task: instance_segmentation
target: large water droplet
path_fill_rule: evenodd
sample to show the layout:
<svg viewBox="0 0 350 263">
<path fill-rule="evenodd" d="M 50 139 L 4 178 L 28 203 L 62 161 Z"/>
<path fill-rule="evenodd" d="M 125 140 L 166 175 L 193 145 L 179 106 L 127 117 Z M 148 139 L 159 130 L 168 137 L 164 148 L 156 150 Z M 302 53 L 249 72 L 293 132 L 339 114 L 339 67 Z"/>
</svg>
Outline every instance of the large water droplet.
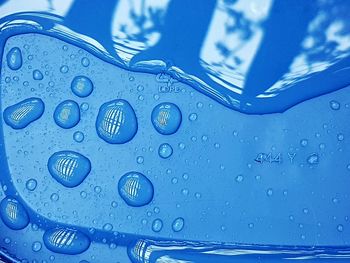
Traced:
<svg viewBox="0 0 350 263">
<path fill-rule="evenodd" d="M 74 101 L 70 100 L 66 100 L 66 101 L 61 102 L 56 108 L 53 116 L 56 123 L 56 124 L 62 128 L 67 129 L 71 128 L 77 125 L 80 120 L 80 109 L 78 104 Z"/>
<path fill-rule="evenodd" d="M 33 73 L 33 79 L 36 80 L 42 80 L 43 79 L 43 75 L 41 71 L 39 70 L 34 70 Z"/>
<path fill-rule="evenodd" d="M 14 129 L 20 129 L 24 128 L 34 121 L 40 118 L 44 112 L 45 106 L 42 100 L 38 98 L 29 98 L 20 102 L 5 109 L 3 114 L 5 123 L 10 126 Z"/>
<path fill-rule="evenodd" d="M 168 103 L 162 103 L 158 105 L 153 109 L 151 117 L 154 128 L 160 133 L 164 135 L 169 135 L 175 133 L 178 129 L 181 123 L 182 117 L 181 111 L 180 110 L 175 104 L 166 102 Z"/>
<path fill-rule="evenodd" d="M 134 111 L 131 105 L 127 101 L 120 99 L 118 99 L 105 103 L 100 107 L 96 122 L 96 129 L 99 136 L 101 138 L 107 142 L 113 144 L 120 144 L 125 143 L 129 141 L 134 137 L 136 133 L 138 128 L 137 119 Z"/>
<path fill-rule="evenodd" d="M 158 153 L 160 157 L 165 159 L 170 157 L 172 155 L 173 151 L 173 150 L 170 144 L 166 143 L 162 143 L 164 144 L 161 144 L 158 150 Z"/>
<path fill-rule="evenodd" d="M 48 230 L 44 233 L 43 240 L 45 245 L 50 251 L 58 253 L 65 254 L 74 255 L 79 254 L 87 250 L 90 245 L 90 241 L 88 237 L 84 234 L 77 230 L 70 229 L 66 228 L 57 228 Z"/>
<path fill-rule="evenodd" d="M 22 65 L 22 55 L 21 51 L 18 47 L 14 47 L 8 52 L 7 57 L 7 63 L 9 68 L 13 70 L 18 70 Z"/>
<path fill-rule="evenodd" d="M 55 153 L 49 158 L 48 163 L 48 169 L 53 178 L 63 185 L 67 187 L 75 187 L 82 183 L 83 181 L 90 172 L 91 168 L 91 164 L 89 159 L 82 155 L 78 153 L 71 151 L 61 151 Z"/>
<path fill-rule="evenodd" d="M 16 198 L 12 197 L 6 197 L 1 201 L 0 206 L 0 215 L 5 225 L 14 230 L 19 230 L 25 228 L 29 223 L 29 218 L 26 210 L 24 207 Z"/>
<path fill-rule="evenodd" d="M 74 94 L 80 97 L 86 97 L 90 95 L 92 93 L 93 89 L 93 84 L 91 80 L 87 77 L 83 76 L 76 76 L 71 83 L 71 89 Z"/>
<path fill-rule="evenodd" d="M 153 185 L 147 177 L 140 173 L 136 172 L 129 172 L 122 176 L 119 181 L 118 186 L 118 190 L 120 195 L 123 199 L 128 205 L 136 207 L 143 206 L 147 204 L 152 201 L 154 190 Z"/>
<path fill-rule="evenodd" d="M 178 232 L 182 230 L 184 226 L 184 222 L 185 223 L 183 218 L 179 217 L 180 218 L 177 218 L 174 220 L 172 224 L 172 228 L 174 232 Z"/>
</svg>

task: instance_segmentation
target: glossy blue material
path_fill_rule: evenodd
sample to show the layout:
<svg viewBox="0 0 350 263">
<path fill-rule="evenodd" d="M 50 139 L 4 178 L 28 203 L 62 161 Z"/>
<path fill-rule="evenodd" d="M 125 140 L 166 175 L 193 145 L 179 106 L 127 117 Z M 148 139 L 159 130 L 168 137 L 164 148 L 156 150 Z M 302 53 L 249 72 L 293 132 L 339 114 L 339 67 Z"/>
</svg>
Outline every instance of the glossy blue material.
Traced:
<svg viewBox="0 0 350 263">
<path fill-rule="evenodd" d="M 0 229 L 0 256 L 15 262 L 143 263 L 178 262 L 195 263 L 276 262 L 337 263 L 350 261 L 349 137 L 350 99 L 349 95 L 350 39 L 349 15 L 350 5 L 347 0 L 304 1 L 300 0 L 221 0 L 215 1 L 135 0 L 43 0 L 29 1 L 9 0 L 0 2 L 0 50 L 1 54 L 0 105 L 2 119 L 0 123 L 0 197 L 4 203 L 16 200 L 17 213 L 1 212 Z M 70 116 L 63 106 L 64 102 L 75 102 L 68 105 Z M 57 122 L 59 111 L 65 119 Z M 14 214 L 18 221 L 11 223 Z"/>
</svg>

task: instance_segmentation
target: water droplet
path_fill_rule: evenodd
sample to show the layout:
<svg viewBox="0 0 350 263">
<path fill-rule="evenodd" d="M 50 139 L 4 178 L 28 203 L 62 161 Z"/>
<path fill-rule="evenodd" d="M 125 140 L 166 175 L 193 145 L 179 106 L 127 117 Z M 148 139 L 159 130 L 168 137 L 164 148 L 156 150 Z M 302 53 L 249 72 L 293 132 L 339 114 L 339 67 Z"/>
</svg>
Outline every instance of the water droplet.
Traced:
<svg viewBox="0 0 350 263">
<path fill-rule="evenodd" d="M 319 155 L 316 153 L 312 153 L 314 154 L 309 155 L 307 159 L 307 162 L 311 165 L 315 165 L 319 163 Z"/>
<path fill-rule="evenodd" d="M 144 86 L 142 85 L 138 85 L 137 88 L 138 91 L 140 92 L 144 90 Z"/>
<path fill-rule="evenodd" d="M 60 72 L 63 73 L 67 73 L 69 70 L 68 66 L 66 65 L 64 65 L 60 67 Z"/>
<path fill-rule="evenodd" d="M 158 218 L 159 219 L 155 219 L 152 224 L 152 230 L 155 232 L 160 232 L 163 226 L 163 224 L 162 220 Z"/>
<path fill-rule="evenodd" d="M 68 50 L 68 46 L 64 45 L 63 44 L 62 48 L 65 52 L 66 51 Z"/>
<path fill-rule="evenodd" d="M 103 226 L 103 230 L 107 231 L 111 231 L 113 228 L 112 224 L 108 223 L 107 223 Z"/>
<path fill-rule="evenodd" d="M 273 189 L 269 188 L 266 193 L 268 195 L 266 196 L 270 196 L 269 197 L 273 195 Z"/>
<path fill-rule="evenodd" d="M 178 144 L 178 145 L 181 150 L 185 149 L 185 144 L 181 142 L 181 143 Z"/>
<path fill-rule="evenodd" d="M 0 206 L 0 214 L 1 218 L 5 225 L 14 230 L 19 230 L 25 228 L 29 223 L 29 218 L 27 212 L 25 208 L 16 198 L 12 197 L 6 197 L 1 201 Z"/>
<path fill-rule="evenodd" d="M 77 186 L 83 182 L 83 181 L 90 172 L 91 168 L 91 164 L 88 158 L 78 153 L 71 151 L 61 151 L 55 153 L 49 158 L 48 163 L 48 169 L 53 178 L 58 182 L 67 187 L 73 187 Z"/>
<path fill-rule="evenodd" d="M 67 129 L 71 128 L 75 126 L 79 123 L 80 119 L 80 112 L 79 105 L 74 101 L 70 100 L 66 100 L 62 102 L 56 107 L 56 108 L 54 112 L 54 119 L 56 124 L 62 128 Z"/>
<path fill-rule="evenodd" d="M 33 73 L 33 79 L 36 80 L 42 80 L 43 79 L 43 75 L 41 71 L 39 70 L 34 70 Z"/>
<path fill-rule="evenodd" d="M 176 184 L 178 181 L 179 180 L 175 177 L 173 177 L 171 181 L 173 183 L 171 184 Z"/>
<path fill-rule="evenodd" d="M 308 140 L 307 139 L 303 139 L 300 141 L 300 145 L 304 147 L 307 146 L 308 142 Z"/>
<path fill-rule="evenodd" d="M 89 108 L 89 104 L 85 102 L 83 103 L 82 103 L 80 107 L 82 111 L 87 111 Z"/>
<path fill-rule="evenodd" d="M 189 116 L 189 120 L 192 121 L 193 121 L 197 120 L 197 116 L 198 117 L 196 113 L 191 113 Z"/>
<path fill-rule="evenodd" d="M 47 248 L 48 249 L 53 252 L 64 254 L 74 255 L 79 254 L 87 250 L 90 245 L 90 241 L 88 237 L 84 234 L 77 230 L 70 229 L 66 228 L 56 228 L 54 229 L 50 229 L 45 232 L 43 238 L 44 243 Z"/>
<path fill-rule="evenodd" d="M 178 232 L 182 230 L 184 228 L 184 224 L 185 222 L 183 218 L 179 217 L 180 218 L 177 218 L 173 221 L 172 226 L 172 228 L 174 232 Z"/>
<path fill-rule="evenodd" d="M 102 189 L 100 186 L 96 186 L 95 185 L 94 190 L 96 193 L 101 193 Z"/>
<path fill-rule="evenodd" d="M 250 229 L 254 228 L 254 224 L 253 223 L 249 223 L 248 226 Z"/>
<path fill-rule="evenodd" d="M 340 108 L 340 103 L 338 101 L 332 100 L 333 101 L 329 101 L 331 102 L 329 103 L 332 110 L 339 110 Z"/>
<path fill-rule="evenodd" d="M 188 180 L 189 176 L 187 173 L 184 173 L 182 176 L 184 180 Z"/>
<path fill-rule="evenodd" d="M 197 104 L 197 108 L 202 108 L 203 107 L 203 103 L 199 102 Z"/>
<path fill-rule="evenodd" d="M 181 189 L 183 190 L 181 191 L 183 195 L 187 196 L 189 194 L 189 190 L 187 188 L 183 188 L 185 189 Z"/>
<path fill-rule="evenodd" d="M 338 141 L 343 141 L 344 139 L 344 135 L 341 133 L 340 132 L 337 136 Z"/>
<path fill-rule="evenodd" d="M 7 57 L 7 63 L 9 68 L 13 70 L 18 70 L 22 65 L 22 55 L 21 51 L 18 47 L 14 47 L 8 52 Z"/>
<path fill-rule="evenodd" d="M 344 227 L 342 226 L 344 225 L 339 224 L 337 227 L 338 232 L 343 232 Z"/>
<path fill-rule="evenodd" d="M 81 60 L 81 62 L 82 66 L 87 67 L 90 65 L 90 61 L 87 57 L 83 57 Z"/>
<path fill-rule="evenodd" d="M 164 135 L 169 135 L 175 133 L 178 129 L 181 123 L 182 117 L 181 111 L 180 110 L 175 104 L 171 103 L 163 103 L 159 104 L 153 109 L 151 119 L 152 119 L 152 123 L 155 129 L 160 133 Z"/>
<path fill-rule="evenodd" d="M 59 199 L 59 195 L 57 193 L 53 193 L 50 197 L 50 199 L 54 202 L 58 201 Z"/>
<path fill-rule="evenodd" d="M 7 237 L 6 237 L 3 239 L 5 244 L 10 244 L 11 243 L 11 239 Z"/>
<path fill-rule="evenodd" d="M 114 209 L 115 208 L 118 206 L 118 203 L 115 201 L 112 201 L 111 205 Z"/>
<path fill-rule="evenodd" d="M 173 151 L 173 150 L 170 144 L 166 143 L 164 143 L 160 145 L 158 151 L 159 156 L 164 159 L 168 158 L 172 155 Z"/>
<path fill-rule="evenodd" d="M 137 162 L 138 164 L 142 164 L 144 162 L 144 158 L 142 156 L 138 156 L 137 158 Z"/>
<path fill-rule="evenodd" d="M 35 252 L 37 252 L 41 250 L 42 246 L 41 242 L 37 241 L 33 242 L 32 246 L 32 250 Z"/>
<path fill-rule="evenodd" d="M 10 126 L 14 129 L 20 129 L 24 128 L 33 122 L 41 117 L 45 110 L 45 106 L 42 100 L 38 98 L 30 98 L 22 101 L 14 105 L 10 106 L 5 109 L 3 114 L 5 123 Z"/>
<path fill-rule="evenodd" d="M 30 191 L 34 191 L 36 189 L 37 185 L 37 181 L 34 179 L 29 179 L 26 183 L 26 188 Z"/>
<path fill-rule="evenodd" d="M 134 111 L 131 105 L 126 101 L 121 99 L 117 99 L 104 104 L 100 107 L 96 122 L 96 129 L 99 136 L 101 138 L 107 142 L 113 144 L 121 144 L 125 143 L 129 141 L 134 137 L 136 133 L 138 128 L 137 119 Z"/>
<path fill-rule="evenodd" d="M 85 191 L 81 191 L 80 194 L 81 198 L 85 199 L 87 197 L 87 193 Z"/>
<path fill-rule="evenodd" d="M 236 182 L 240 183 L 240 181 L 241 183 L 244 179 L 243 175 L 238 175 L 236 178 Z"/>
<path fill-rule="evenodd" d="M 153 185 L 149 180 L 149 179 L 142 174 L 137 172 L 129 172 L 122 176 L 119 181 L 118 186 L 118 191 L 123 200 L 129 205 L 132 206 L 137 207 L 146 205 L 152 201 L 153 197 L 154 190 Z"/>
<path fill-rule="evenodd" d="M 73 139 L 77 142 L 79 143 L 83 142 L 84 138 L 84 134 L 80 131 L 76 131 L 73 135 Z"/>
<path fill-rule="evenodd" d="M 76 76 L 71 83 L 71 89 L 74 94 L 79 97 L 86 97 L 90 95 L 92 93 L 93 89 L 93 84 L 91 80 L 87 77 L 83 76 Z"/>
</svg>

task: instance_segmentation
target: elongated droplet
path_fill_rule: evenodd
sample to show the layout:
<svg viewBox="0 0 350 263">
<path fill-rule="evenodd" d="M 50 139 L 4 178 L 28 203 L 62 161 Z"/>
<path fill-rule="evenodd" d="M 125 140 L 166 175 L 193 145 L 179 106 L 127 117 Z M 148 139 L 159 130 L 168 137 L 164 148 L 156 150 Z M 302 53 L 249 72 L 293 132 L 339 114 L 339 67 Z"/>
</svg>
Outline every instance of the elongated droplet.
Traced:
<svg viewBox="0 0 350 263">
<path fill-rule="evenodd" d="M 56 123 L 56 124 L 62 128 L 67 129 L 71 128 L 75 126 L 79 123 L 80 119 L 80 109 L 78 104 L 74 101 L 70 100 L 68 100 L 61 102 L 56 108 L 53 116 Z"/>
<path fill-rule="evenodd" d="M 182 119 L 182 115 L 180 110 L 175 104 L 166 102 L 168 103 L 162 103 L 158 105 L 153 109 L 151 117 L 154 128 L 160 133 L 164 135 L 169 135 L 175 133 L 178 129 L 181 123 Z"/>
<path fill-rule="evenodd" d="M 66 228 L 56 228 L 54 229 L 50 229 L 45 232 L 43 238 L 44 243 L 47 248 L 48 249 L 53 252 L 64 254 L 74 255 L 79 254 L 85 251 L 89 248 L 91 242 L 89 238 L 84 234 L 77 230 L 70 229 Z"/>
<path fill-rule="evenodd" d="M 77 96 L 82 97 L 86 97 L 90 95 L 92 93 L 93 89 L 93 84 L 91 80 L 87 77 L 83 76 L 78 76 L 74 78 L 71 84 L 71 89 L 73 93 Z"/>
<path fill-rule="evenodd" d="M 185 222 L 183 218 L 179 217 L 180 218 L 177 218 L 173 221 L 172 226 L 172 228 L 174 232 L 178 232 L 182 230 L 184 227 Z"/>
<path fill-rule="evenodd" d="M 96 129 L 99 136 L 101 138 L 107 142 L 113 144 L 121 144 L 125 143 L 129 141 L 134 137 L 136 133 L 138 128 L 137 119 L 134 111 L 131 105 L 125 100 L 117 99 L 104 104 L 100 107 L 96 122 Z"/>
<path fill-rule="evenodd" d="M 14 230 L 19 230 L 24 228 L 28 225 L 29 221 L 29 218 L 26 210 L 24 207 L 16 198 L 12 197 L 6 197 L 1 201 L 0 206 L 0 214 L 1 218 L 5 225 Z"/>
<path fill-rule="evenodd" d="M 87 176 L 90 172 L 91 168 L 91 164 L 89 159 L 82 155 L 78 153 L 71 151 L 63 151 L 54 153 L 49 159 L 48 162 L 48 169 L 53 178 L 57 181 L 63 185 L 67 187 L 75 187 L 82 183 Z"/>
<path fill-rule="evenodd" d="M 21 51 L 18 47 L 14 47 L 8 52 L 7 57 L 7 63 L 9 68 L 13 70 L 18 70 L 22 65 L 22 55 Z"/>
<path fill-rule="evenodd" d="M 33 122 L 41 117 L 44 112 L 45 108 L 44 102 L 38 98 L 29 98 L 9 107 L 5 109 L 3 115 L 5 123 L 10 126 L 14 129 L 20 129 L 24 128 Z"/>
<path fill-rule="evenodd" d="M 147 177 L 140 173 L 136 172 L 129 172 L 122 176 L 119 181 L 118 186 L 118 190 L 120 195 L 125 202 L 129 205 L 134 207 L 138 207 L 143 206 L 149 203 L 153 198 L 154 190 L 153 185 Z"/>
</svg>

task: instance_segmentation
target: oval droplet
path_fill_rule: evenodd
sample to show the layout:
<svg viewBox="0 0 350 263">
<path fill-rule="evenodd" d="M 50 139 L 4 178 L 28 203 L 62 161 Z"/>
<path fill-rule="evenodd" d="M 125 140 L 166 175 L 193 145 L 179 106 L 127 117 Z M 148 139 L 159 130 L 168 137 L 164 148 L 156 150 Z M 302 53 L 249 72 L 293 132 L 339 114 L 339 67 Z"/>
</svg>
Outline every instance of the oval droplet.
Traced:
<svg viewBox="0 0 350 263">
<path fill-rule="evenodd" d="M 22 55 L 21 51 L 18 47 L 14 47 L 8 52 L 7 57 L 7 63 L 9 68 L 13 70 L 18 70 L 22 65 Z"/>
<path fill-rule="evenodd" d="M 83 181 L 91 171 L 91 165 L 90 160 L 86 157 L 76 152 L 70 151 L 62 151 L 54 153 L 49 159 L 48 162 L 48 169 L 53 178 L 58 182 L 67 187 L 75 187 L 82 183 Z"/>
<path fill-rule="evenodd" d="M 161 219 L 155 219 L 152 224 L 152 230 L 155 232 L 160 232 L 163 226 L 163 223 Z"/>
<path fill-rule="evenodd" d="M 316 153 L 312 153 L 314 154 L 309 155 L 307 159 L 307 162 L 311 165 L 315 165 L 319 163 L 319 155 Z"/>
<path fill-rule="evenodd" d="M 28 98 L 14 105 L 7 107 L 4 111 L 3 115 L 5 123 L 10 126 L 14 129 L 20 129 L 24 128 L 33 122 L 41 117 L 44 112 L 45 108 L 44 102 L 39 98 Z"/>
<path fill-rule="evenodd" d="M 74 94 L 79 97 L 86 97 L 90 95 L 92 93 L 93 89 L 93 84 L 91 80 L 87 77 L 83 76 L 76 76 L 71 83 L 71 89 Z"/>
<path fill-rule="evenodd" d="M 14 230 L 19 230 L 25 228 L 29 223 L 29 217 L 25 208 L 16 198 L 12 197 L 6 197 L 1 201 L 0 206 L 0 214 L 1 218 L 5 225 Z"/>
<path fill-rule="evenodd" d="M 180 218 L 177 218 L 174 220 L 172 224 L 172 228 L 174 232 L 178 232 L 182 230 L 184 226 L 184 222 L 185 223 L 183 218 L 179 217 Z"/>
<path fill-rule="evenodd" d="M 47 248 L 51 251 L 56 253 L 74 255 L 79 254 L 85 251 L 89 248 L 91 242 L 89 238 L 84 234 L 80 231 L 66 228 L 56 228 L 54 229 L 50 229 L 45 232 L 43 238 L 44 243 Z"/>
<path fill-rule="evenodd" d="M 34 70 L 33 73 L 33 79 L 36 80 L 42 80 L 43 79 L 43 75 L 41 71 L 39 70 Z"/>
<path fill-rule="evenodd" d="M 138 128 L 137 119 L 134 111 L 131 105 L 125 100 L 121 99 L 118 99 L 105 103 L 100 107 L 96 122 L 96 129 L 99 136 L 101 138 L 107 142 L 113 144 L 121 144 L 125 143 L 129 141 L 134 137 L 136 133 Z"/>
<path fill-rule="evenodd" d="M 154 190 L 153 185 L 149 179 L 141 173 L 135 172 L 129 172 L 122 176 L 119 181 L 118 186 L 118 191 L 123 200 L 129 205 L 134 207 L 138 207 L 143 206 L 151 202 L 153 198 Z"/>
<path fill-rule="evenodd" d="M 53 116 L 56 124 L 62 128 L 67 129 L 71 128 L 75 126 L 79 123 L 80 119 L 80 109 L 78 104 L 74 101 L 70 100 L 66 100 L 66 101 L 61 102 L 56 108 Z"/>
<path fill-rule="evenodd" d="M 29 179 L 26 183 L 26 188 L 30 191 L 34 191 L 36 189 L 37 185 L 37 181 L 34 179 Z"/>
<path fill-rule="evenodd" d="M 173 150 L 170 144 L 166 143 L 164 143 L 159 146 L 158 153 L 161 158 L 165 159 L 169 158 L 172 155 L 173 151 Z"/>
<path fill-rule="evenodd" d="M 180 110 L 175 104 L 166 102 L 168 103 L 162 103 L 158 105 L 153 109 L 151 117 L 154 128 L 160 133 L 164 135 L 169 135 L 175 133 L 178 129 L 181 123 L 182 119 L 182 115 Z"/>
</svg>

